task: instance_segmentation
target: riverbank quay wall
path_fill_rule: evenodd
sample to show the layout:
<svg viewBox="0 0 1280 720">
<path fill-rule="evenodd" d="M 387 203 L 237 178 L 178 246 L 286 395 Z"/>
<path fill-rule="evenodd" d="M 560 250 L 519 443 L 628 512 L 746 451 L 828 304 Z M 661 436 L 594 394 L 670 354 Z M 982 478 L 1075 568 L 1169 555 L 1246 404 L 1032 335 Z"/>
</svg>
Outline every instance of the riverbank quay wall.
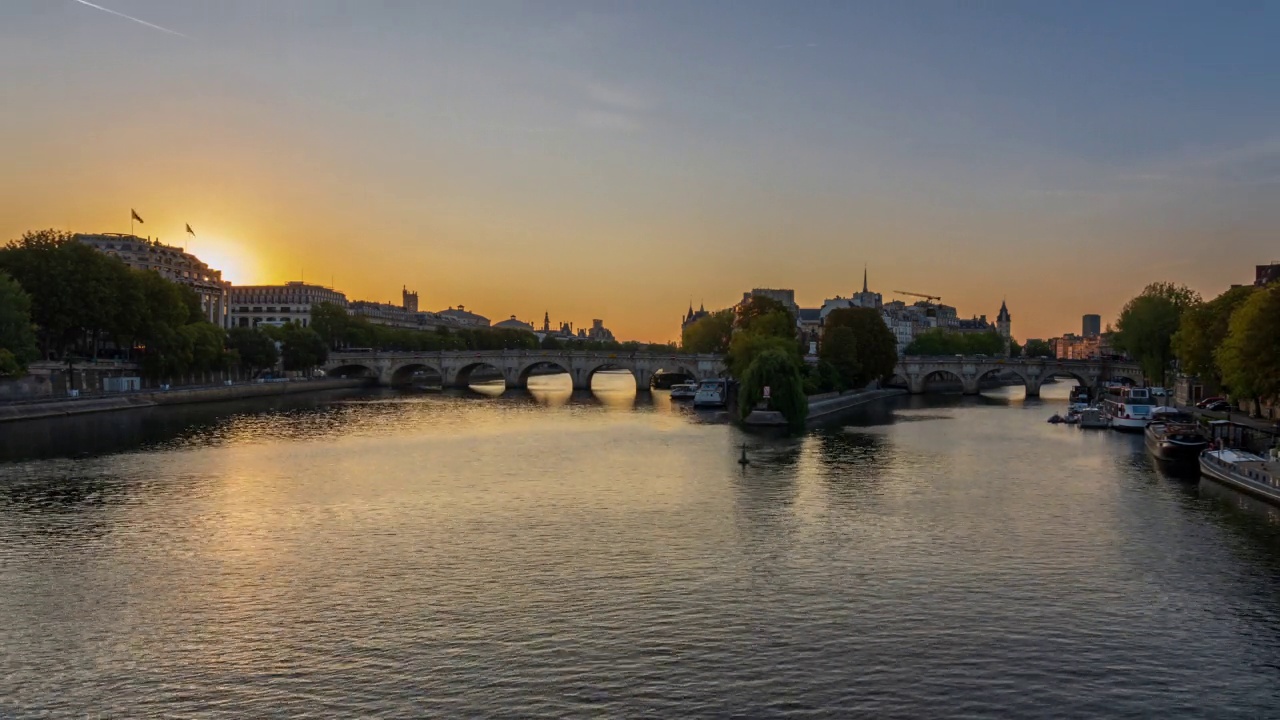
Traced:
<svg viewBox="0 0 1280 720">
<path fill-rule="evenodd" d="M 27 376 L 0 380 L 0 402 L 18 402 L 60 399 L 69 396 L 73 390 L 81 396 L 109 396 L 114 394 L 107 390 L 107 380 L 114 378 L 137 378 L 141 391 L 158 390 L 164 385 L 173 389 L 219 385 L 229 381 L 237 384 L 252 381 L 252 375 L 236 370 L 197 372 L 159 378 L 145 376 L 139 363 L 110 359 L 80 359 L 72 363 L 53 361 L 40 361 L 29 364 Z M 285 377 L 303 377 L 302 373 L 290 372 Z"/>
<path fill-rule="evenodd" d="M 368 384 L 367 378 L 317 379 L 302 381 L 247 383 L 194 388 L 134 392 L 92 397 L 59 399 L 50 401 L 0 405 L 0 423 L 114 411 L 136 408 L 226 401 L 252 398 L 295 394 L 361 387 Z"/>
<path fill-rule="evenodd" d="M 808 411 L 806 422 L 820 421 L 837 415 L 851 408 L 895 396 L 908 395 L 908 390 L 899 388 L 886 388 L 873 390 L 834 392 L 808 396 Z M 743 425 L 764 427 L 788 425 L 780 412 L 773 410 L 754 410 L 743 421 Z"/>
</svg>

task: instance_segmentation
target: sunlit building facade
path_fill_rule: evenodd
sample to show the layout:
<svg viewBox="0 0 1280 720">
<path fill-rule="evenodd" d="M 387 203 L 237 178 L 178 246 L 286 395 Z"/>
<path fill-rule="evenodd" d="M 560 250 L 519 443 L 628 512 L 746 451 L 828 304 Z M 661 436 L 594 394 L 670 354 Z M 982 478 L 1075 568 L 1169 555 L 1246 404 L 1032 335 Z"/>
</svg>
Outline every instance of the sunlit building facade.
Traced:
<svg viewBox="0 0 1280 720">
<path fill-rule="evenodd" d="M 332 288 L 295 281 L 279 285 L 233 286 L 229 290 L 231 327 L 257 327 L 261 325 L 279 326 L 294 322 L 306 327 L 310 327 L 312 306 L 325 301 L 347 309 L 348 303 L 345 294 Z"/>
<path fill-rule="evenodd" d="M 73 239 L 106 254 L 116 257 L 132 268 L 155 271 L 168 280 L 191 287 L 199 295 L 202 311 L 208 321 L 220 327 L 228 325 L 229 283 L 222 280 L 221 271 L 212 268 L 182 248 L 163 244 L 158 241 L 127 234 L 99 233 L 95 234 L 74 234 Z"/>
</svg>

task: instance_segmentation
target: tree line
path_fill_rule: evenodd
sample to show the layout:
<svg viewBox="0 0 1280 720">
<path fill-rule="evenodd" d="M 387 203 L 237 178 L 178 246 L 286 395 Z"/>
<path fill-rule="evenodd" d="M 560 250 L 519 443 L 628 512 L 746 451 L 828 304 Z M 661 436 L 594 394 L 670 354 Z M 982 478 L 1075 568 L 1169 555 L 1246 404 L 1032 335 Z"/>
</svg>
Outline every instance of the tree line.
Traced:
<svg viewBox="0 0 1280 720">
<path fill-rule="evenodd" d="M 932 328 L 915 336 L 904 350 L 904 355 L 921 356 L 987 355 L 993 357 L 1004 356 L 1007 348 L 1012 353 L 1013 343 L 1006 343 L 1005 339 L 997 332 L 953 332 L 943 328 Z"/>
<path fill-rule="evenodd" d="M 1151 283 L 1125 305 L 1118 319 L 1113 343 L 1141 363 L 1144 373 L 1152 382 L 1163 385 L 1176 360 L 1179 371 L 1199 377 L 1238 400 L 1253 400 L 1255 411 L 1263 400 L 1280 400 L 1280 282 L 1265 287 L 1235 286 L 1208 301 L 1185 286 L 1166 282 Z"/>
<path fill-rule="evenodd" d="M 876 310 L 861 308 L 835 309 L 824 318 L 824 330 L 817 363 L 805 363 L 805 343 L 797 337 L 795 317 L 785 305 L 765 296 L 752 296 L 735 308 L 712 313 L 683 328 L 682 348 L 685 352 L 725 354 L 730 374 L 740 381 L 738 407 L 743 418 L 764 400 L 764 388 L 769 387 L 768 407 L 782 413 L 793 431 L 802 429 L 808 413 L 808 395 L 864 387 L 871 381 L 888 377 L 897 365 L 896 340 Z"/>
<path fill-rule="evenodd" d="M 148 375 L 159 377 L 223 369 L 235 359 L 226 352 L 223 330 L 205 319 L 199 296 L 190 288 L 167 280 L 155 272 L 131 269 L 122 261 L 74 240 L 69 233 L 47 230 L 28 233 L 0 248 L 0 313 L 6 318 L 0 340 L 5 375 L 22 375 L 28 363 L 37 359 L 69 360 L 108 357 L 140 361 Z"/>
<path fill-rule="evenodd" d="M 326 362 L 329 351 L 349 347 L 365 347 L 389 351 L 557 349 L 627 352 L 673 352 L 674 346 L 580 340 L 564 341 L 548 335 L 541 340 L 529 331 L 497 328 L 415 330 L 376 325 L 331 303 L 315 304 L 309 328 L 293 323 L 280 327 L 264 326 L 226 330 L 206 319 L 198 294 L 189 286 L 169 281 L 155 272 L 132 269 L 120 259 L 73 240 L 71 233 L 45 230 L 30 232 L 0 248 L 0 377 L 20 377 L 35 359 L 74 361 L 107 357 L 141 363 L 144 375 L 157 379 L 234 369 L 255 376 L 281 365 L 287 371 L 308 371 Z"/>
</svg>

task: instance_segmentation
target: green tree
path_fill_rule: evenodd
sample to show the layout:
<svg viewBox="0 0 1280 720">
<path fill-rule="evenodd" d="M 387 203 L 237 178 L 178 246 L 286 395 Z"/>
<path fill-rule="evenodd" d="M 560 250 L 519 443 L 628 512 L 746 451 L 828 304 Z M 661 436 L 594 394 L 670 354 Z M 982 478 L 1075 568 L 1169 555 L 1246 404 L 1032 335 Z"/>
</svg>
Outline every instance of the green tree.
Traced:
<svg viewBox="0 0 1280 720">
<path fill-rule="evenodd" d="M 85 354 L 93 353 L 98 334 L 111 329 L 115 307 L 113 293 L 119 268 L 128 268 L 120 261 L 73 240 L 71 234 L 53 230 L 25 233 L 20 239 L 10 242 L 0 253 L 0 268 L 11 274 L 32 298 L 31 316 L 39 330 L 38 337 L 44 353 L 63 354 L 68 346 L 77 347 Z"/>
<path fill-rule="evenodd" d="M 834 327 L 825 329 L 819 351 L 819 358 L 836 371 L 839 381 L 839 389 L 859 387 L 858 382 L 862 375 L 862 366 L 859 361 L 859 345 L 854 330 L 846 325 L 838 325 Z"/>
<path fill-rule="evenodd" d="M 20 364 L 18 360 L 12 352 L 4 348 L 0 348 L 0 378 L 9 377 L 20 377 L 26 372 L 26 368 Z"/>
<path fill-rule="evenodd" d="M 1165 299 L 1175 306 L 1180 313 L 1200 302 L 1201 298 L 1198 293 L 1185 286 L 1169 282 L 1157 282 L 1147 285 L 1142 294 L 1148 296 L 1160 297 Z"/>
<path fill-rule="evenodd" d="M 798 345 L 791 339 L 749 332 L 736 332 L 733 337 L 726 359 L 731 375 L 736 378 L 742 378 L 748 368 L 760 354 L 772 350 L 777 350 L 793 358 L 798 367 L 803 364 Z"/>
<path fill-rule="evenodd" d="M 284 369 L 291 371 L 308 371 L 324 363 L 328 355 L 328 346 L 318 333 L 311 328 L 302 326 L 297 323 L 289 323 L 278 329 L 278 338 L 281 343 L 281 353 Z"/>
<path fill-rule="evenodd" d="M 1011 338 L 1009 342 L 1008 348 L 1009 358 L 1018 358 L 1022 356 L 1023 348 L 1016 340 Z"/>
<path fill-rule="evenodd" d="M 1003 355 L 1007 347 L 1005 339 L 998 332 L 967 333 L 961 334 L 963 345 L 963 355 L 986 355 L 992 357 L 998 357 Z"/>
<path fill-rule="evenodd" d="M 330 349 L 338 349 L 344 340 L 352 321 L 352 316 L 342 307 L 334 303 L 322 302 L 311 305 L 311 315 L 310 326 L 323 340 Z"/>
<path fill-rule="evenodd" d="M 1214 354 L 1227 338 L 1231 316 L 1257 289 L 1252 286 L 1239 286 L 1227 290 L 1211 301 L 1198 303 L 1190 307 L 1182 314 L 1177 331 L 1172 338 L 1172 347 L 1183 371 L 1212 381 L 1219 386 L 1224 382 Z"/>
<path fill-rule="evenodd" d="M 752 330 L 754 325 L 763 317 L 776 313 L 782 313 L 790 317 L 789 331 L 793 336 L 795 332 L 795 320 L 787 306 L 772 298 L 761 295 L 752 295 L 735 308 L 735 330 Z M 770 321 L 770 323 L 778 323 L 777 317 Z"/>
<path fill-rule="evenodd" d="M 255 375 L 265 370 L 274 368 L 279 359 L 279 354 L 274 340 L 265 333 L 253 328 L 233 328 L 228 332 L 227 345 L 238 357 L 240 365 L 245 371 Z"/>
<path fill-rule="evenodd" d="M 209 372 L 222 370 L 229 366 L 226 348 L 226 333 L 220 328 L 208 322 L 200 321 L 184 326 L 191 338 L 192 344 L 192 369 L 199 372 Z"/>
<path fill-rule="evenodd" d="M 1052 358 L 1054 354 L 1052 347 L 1048 342 L 1043 340 L 1034 339 L 1027 341 L 1022 351 L 1024 356 L 1028 358 Z"/>
<path fill-rule="evenodd" d="M 764 351 L 754 358 L 751 364 L 741 377 L 739 405 L 741 415 L 744 419 L 764 398 L 764 387 L 770 387 L 769 407 L 780 412 L 787 421 L 790 429 L 794 432 L 802 430 L 807 419 L 808 407 L 800 366 L 793 355 L 779 348 L 773 348 Z"/>
<path fill-rule="evenodd" d="M 710 353 L 723 354 L 728 351 L 733 331 L 735 315 L 732 310 L 721 310 L 704 316 L 683 329 L 681 347 L 684 352 L 693 353 Z"/>
<path fill-rule="evenodd" d="M 1227 336 L 1216 353 L 1216 360 L 1223 379 L 1233 397 L 1254 399 L 1256 409 L 1259 399 L 1280 399 L 1280 283 L 1251 293 L 1231 316 Z"/>
<path fill-rule="evenodd" d="M 171 378 L 185 374 L 191 367 L 194 356 L 194 333 L 185 326 L 160 325 L 153 328 L 148 336 L 143 361 L 144 372 L 149 376 L 155 378 Z"/>
<path fill-rule="evenodd" d="M 1140 363 L 1147 378 L 1163 385 L 1167 369 L 1173 357 L 1172 346 L 1172 337 L 1179 327 L 1182 313 L 1198 301 L 1198 295 L 1187 288 L 1169 283 L 1152 283 L 1145 288 L 1142 294 L 1130 300 L 1123 309 L 1117 322 L 1117 329 L 1113 343 L 1118 348 L 1127 352 Z"/>
<path fill-rule="evenodd" d="M 858 371 L 848 378 L 850 388 L 859 388 L 866 386 L 870 381 L 886 379 L 892 375 L 897 365 L 897 340 L 878 311 L 870 308 L 842 308 L 831 311 L 824 320 L 824 331 L 823 342 L 827 342 L 827 333 L 838 327 L 847 327 L 853 331 Z"/>
<path fill-rule="evenodd" d="M 31 301 L 18 282 L 0 270 L 0 351 L 7 353 L 6 358 L 0 365 L 0 376 L 15 376 L 25 374 L 28 363 L 36 359 L 39 355 L 30 314 Z"/>
</svg>

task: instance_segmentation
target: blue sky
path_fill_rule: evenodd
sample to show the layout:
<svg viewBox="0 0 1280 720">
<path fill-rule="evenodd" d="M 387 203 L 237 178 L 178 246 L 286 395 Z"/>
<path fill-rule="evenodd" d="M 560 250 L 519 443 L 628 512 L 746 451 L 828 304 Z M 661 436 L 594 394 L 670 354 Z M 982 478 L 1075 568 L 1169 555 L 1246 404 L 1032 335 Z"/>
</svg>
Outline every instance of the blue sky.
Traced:
<svg viewBox="0 0 1280 720">
<path fill-rule="evenodd" d="M 858 288 L 864 262 L 882 293 L 897 289 L 939 294 L 966 314 L 993 314 L 1007 296 L 1020 338 L 1072 331 L 1085 311 L 1111 316 L 1148 281 L 1173 279 L 1212 295 L 1251 276 L 1251 265 L 1280 258 L 1280 42 L 1280 3 L 1078 2 L 767 3 L 763 2 L 300 2 L 105 0 L 95 3 L 175 32 L 170 34 L 70 0 L 13 0 L 0 6 L 1 151 L 10 161 L 0 177 L 0 228 L 8 238 L 35 226 L 119 231 L 120 207 L 151 212 L 147 229 L 177 242 L 184 221 L 208 229 L 209 242 L 195 246 L 241 282 L 329 276 L 352 297 L 387 300 L 402 285 L 419 288 L 425 305 L 467 304 L 493 317 L 603 319 L 622 336 L 668 340 L 688 299 L 725 306 L 751 286 L 793 286 L 805 305 Z"/>
</svg>

